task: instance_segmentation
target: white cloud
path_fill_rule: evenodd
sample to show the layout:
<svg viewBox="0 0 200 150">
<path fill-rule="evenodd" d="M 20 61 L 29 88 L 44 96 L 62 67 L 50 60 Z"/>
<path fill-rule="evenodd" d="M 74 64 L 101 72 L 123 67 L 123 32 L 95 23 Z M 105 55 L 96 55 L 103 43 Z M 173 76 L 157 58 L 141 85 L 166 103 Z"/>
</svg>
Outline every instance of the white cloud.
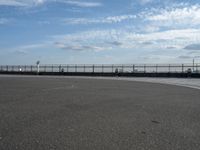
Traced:
<svg viewBox="0 0 200 150">
<path fill-rule="evenodd" d="M 97 49 L 97 47 L 102 47 L 102 50 L 110 49 L 114 49 L 117 47 L 123 49 L 138 49 L 143 48 L 151 50 L 152 49 L 165 49 L 167 50 L 182 49 L 188 45 L 194 43 L 200 43 L 200 29 L 186 29 L 182 30 L 175 30 L 163 31 L 151 33 L 144 33 L 146 34 L 131 32 L 127 30 L 100 30 L 86 31 L 84 32 L 65 35 L 55 36 L 52 41 L 55 41 L 57 47 L 62 48 L 66 48 L 74 50 L 85 49 Z"/>
<path fill-rule="evenodd" d="M 13 6 L 27 6 L 25 2 L 24 4 L 24 1 L 12 0 L 0 0 L 0 5 Z"/>
<path fill-rule="evenodd" d="M 77 1 L 78 0 L 71 1 L 73 0 L 0 0 L 0 5 L 10 6 L 21 7 L 28 7 L 40 5 L 45 3 L 46 2 L 51 2 L 64 3 L 66 4 L 75 6 L 80 7 L 98 7 L 103 5 L 101 3 L 93 2 Z"/>
<path fill-rule="evenodd" d="M 188 27 L 192 27 L 198 25 L 200 25 L 200 5 L 196 4 L 196 5 L 186 5 L 181 4 L 180 6 L 175 5 L 175 6 L 170 7 L 162 9 L 153 9 L 152 11 L 144 13 L 142 13 L 140 17 L 146 18 L 145 19 L 145 20 L 153 22 L 159 26 L 167 26 L 172 28 L 179 27 L 183 27 L 187 26 Z"/>
<path fill-rule="evenodd" d="M 102 4 L 97 2 L 86 2 L 74 0 L 73 1 L 71 0 L 62 0 L 59 2 L 63 2 L 68 4 L 73 5 L 80 7 L 97 7 L 102 6 Z"/>
<path fill-rule="evenodd" d="M 127 20 L 135 19 L 137 17 L 134 15 L 123 15 L 119 16 L 113 16 L 102 18 L 97 19 L 91 18 L 72 18 L 64 19 L 64 23 L 69 24 L 89 24 L 104 23 L 117 23 Z"/>
<path fill-rule="evenodd" d="M 72 45 L 61 43 L 55 43 L 57 47 L 61 48 L 62 49 L 70 51 L 70 50 L 73 51 L 97 51 L 95 52 L 111 49 L 108 47 L 99 46 L 89 45 L 83 45 L 79 44 L 81 45 L 75 44 L 74 46 L 72 43 Z"/>
<path fill-rule="evenodd" d="M 0 0 L 0 5 L 10 6 L 21 7 L 26 7 L 40 5 L 44 3 L 45 2 L 47 1 L 45 0 Z"/>
</svg>

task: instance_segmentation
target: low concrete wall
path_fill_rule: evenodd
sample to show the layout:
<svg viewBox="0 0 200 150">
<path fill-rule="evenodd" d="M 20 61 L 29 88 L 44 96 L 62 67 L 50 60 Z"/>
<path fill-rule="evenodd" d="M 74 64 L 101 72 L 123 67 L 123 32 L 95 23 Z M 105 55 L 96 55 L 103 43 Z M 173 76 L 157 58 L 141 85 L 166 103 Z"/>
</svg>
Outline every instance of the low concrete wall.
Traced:
<svg viewBox="0 0 200 150">
<path fill-rule="evenodd" d="M 81 72 L 40 72 L 39 75 L 56 75 L 73 76 L 106 76 L 110 77 L 114 76 L 125 77 L 169 77 L 186 78 L 190 77 L 195 78 L 200 78 L 200 74 L 198 73 L 99 73 Z M 37 75 L 37 73 L 35 72 L 12 72 L 2 71 L 0 74 L 19 75 Z"/>
</svg>

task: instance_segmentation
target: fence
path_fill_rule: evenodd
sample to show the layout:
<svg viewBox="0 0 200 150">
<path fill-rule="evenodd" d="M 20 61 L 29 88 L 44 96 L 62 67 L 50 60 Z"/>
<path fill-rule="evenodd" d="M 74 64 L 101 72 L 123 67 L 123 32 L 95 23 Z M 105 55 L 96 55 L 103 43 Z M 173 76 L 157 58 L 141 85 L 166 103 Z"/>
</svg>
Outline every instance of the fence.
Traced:
<svg viewBox="0 0 200 150">
<path fill-rule="evenodd" d="M 40 65 L 40 72 L 66 72 L 72 73 L 77 72 L 84 73 L 113 73 L 117 72 L 122 73 L 184 73 L 189 72 L 196 73 L 200 73 L 200 64 L 161 64 L 157 65 L 149 64 L 143 64 L 145 65 L 137 64 L 133 65 L 127 64 L 128 65 L 123 64 L 121 65 Z M 3 65 L 5 66 L 0 66 L 0 71 L 3 72 L 37 72 L 37 66 L 35 65 Z"/>
</svg>

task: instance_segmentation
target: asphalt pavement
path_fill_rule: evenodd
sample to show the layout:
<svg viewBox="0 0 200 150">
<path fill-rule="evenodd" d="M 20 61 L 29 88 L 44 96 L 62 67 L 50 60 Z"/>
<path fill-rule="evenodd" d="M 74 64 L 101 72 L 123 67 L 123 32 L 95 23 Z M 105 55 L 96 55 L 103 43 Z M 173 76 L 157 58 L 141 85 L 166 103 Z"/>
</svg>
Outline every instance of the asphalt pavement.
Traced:
<svg viewBox="0 0 200 150">
<path fill-rule="evenodd" d="M 59 78 L 31 77 L 27 78 L 23 77 L 0 77 L 0 150 L 66 150 L 129 150 L 200 150 L 200 90 L 173 85 L 132 81 L 110 80 L 86 78 Z"/>
</svg>

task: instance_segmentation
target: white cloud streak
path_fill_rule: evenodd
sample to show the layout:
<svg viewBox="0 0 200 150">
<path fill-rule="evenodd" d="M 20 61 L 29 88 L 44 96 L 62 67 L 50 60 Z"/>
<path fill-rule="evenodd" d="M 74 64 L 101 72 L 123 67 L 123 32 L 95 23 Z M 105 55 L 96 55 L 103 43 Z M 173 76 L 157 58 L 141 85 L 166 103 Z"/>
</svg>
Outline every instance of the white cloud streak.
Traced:
<svg viewBox="0 0 200 150">
<path fill-rule="evenodd" d="M 11 6 L 20 7 L 24 7 L 35 6 L 40 4 L 44 4 L 42 3 L 46 2 L 46 0 L 0 0 L 0 5 Z"/>
<path fill-rule="evenodd" d="M 80 7 L 99 7 L 103 5 L 101 3 L 93 2 L 89 2 L 74 0 L 75 1 L 69 0 L 0 0 L 0 6 L 3 5 L 7 6 L 24 7 L 29 7 L 36 6 L 49 2 L 60 3 L 64 3 L 66 4 L 75 6 Z"/>
<path fill-rule="evenodd" d="M 91 24 L 106 23 L 110 24 L 113 23 L 117 23 L 127 20 L 136 19 L 136 16 L 134 15 L 123 15 L 119 16 L 113 16 L 102 18 L 97 19 L 91 18 L 72 18 L 64 19 L 64 23 L 69 24 Z"/>
<path fill-rule="evenodd" d="M 62 0 L 60 2 L 66 3 L 72 5 L 80 7 L 98 7 L 102 6 L 102 4 L 97 2 L 88 2 L 78 1 L 74 0 L 76 1 L 72 0 L 74 1 L 70 0 L 64 0 L 66 1 Z"/>
<path fill-rule="evenodd" d="M 57 36 L 55 36 L 53 41 L 55 41 L 57 47 L 64 49 L 79 50 L 93 49 L 95 50 L 101 47 L 101 50 L 114 49 L 117 47 L 123 49 L 133 49 L 133 50 L 138 48 L 153 49 L 161 49 L 166 50 L 173 47 L 173 49 L 183 49 L 188 45 L 194 43 L 200 43 L 200 30 L 196 29 L 185 29 L 183 30 L 175 30 L 163 31 L 151 33 L 147 33 L 145 34 L 132 32 L 125 30 L 106 30 L 100 31 L 102 30 L 94 31 L 88 31 L 84 32 L 65 35 Z"/>
</svg>

